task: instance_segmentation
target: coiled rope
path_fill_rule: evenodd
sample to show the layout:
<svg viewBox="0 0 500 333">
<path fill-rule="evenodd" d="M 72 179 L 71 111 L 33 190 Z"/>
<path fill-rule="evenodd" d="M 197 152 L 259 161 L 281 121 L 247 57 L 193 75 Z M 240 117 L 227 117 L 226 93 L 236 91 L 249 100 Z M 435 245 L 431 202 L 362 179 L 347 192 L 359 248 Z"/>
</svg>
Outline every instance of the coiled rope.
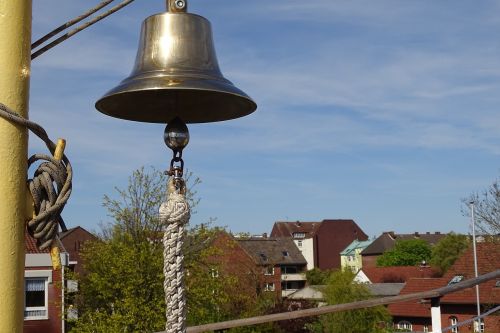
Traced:
<svg viewBox="0 0 500 333">
<path fill-rule="evenodd" d="M 177 189 L 174 177 L 170 177 L 167 186 L 167 201 L 160 206 L 159 213 L 160 220 L 166 227 L 163 238 L 164 250 L 164 266 L 163 270 L 165 278 L 164 285 L 166 308 L 166 333 L 186 333 L 186 315 L 187 311 L 183 264 L 184 260 L 182 249 L 184 241 L 185 225 L 189 222 L 190 216 L 190 208 L 186 198 L 186 189 L 184 180 Z"/>
<path fill-rule="evenodd" d="M 72 168 L 68 158 L 63 154 L 61 161 L 50 156 L 43 154 L 34 154 L 28 160 L 28 168 L 34 163 L 38 161 L 45 161 L 38 166 L 34 173 L 33 178 L 27 181 L 30 193 L 33 199 L 35 216 L 27 222 L 27 228 L 29 233 L 36 239 L 38 248 L 42 250 L 49 248 L 57 236 L 59 224 L 64 232 L 66 227 L 60 215 L 64 207 L 70 196 L 72 187 Z M 54 154 L 56 147 L 55 143 L 51 141 L 43 127 L 34 122 L 20 116 L 0 102 L 0 117 L 18 125 L 26 127 L 36 135 L 44 142 L 51 153 Z"/>
</svg>

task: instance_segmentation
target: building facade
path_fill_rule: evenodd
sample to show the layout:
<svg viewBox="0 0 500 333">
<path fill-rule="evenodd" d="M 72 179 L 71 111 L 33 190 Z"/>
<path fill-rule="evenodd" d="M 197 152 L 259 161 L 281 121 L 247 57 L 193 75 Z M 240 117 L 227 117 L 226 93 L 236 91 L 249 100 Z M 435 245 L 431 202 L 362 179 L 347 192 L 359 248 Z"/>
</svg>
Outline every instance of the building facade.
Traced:
<svg viewBox="0 0 500 333">
<path fill-rule="evenodd" d="M 355 274 L 362 268 L 362 258 L 361 253 L 367 246 L 371 244 L 372 240 L 360 241 L 356 239 L 350 244 L 342 251 L 340 253 L 341 265 L 342 269 L 349 270 Z"/>
<path fill-rule="evenodd" d="M 307 262 L 307 269 L 318 268 L 322 270 L 333 269 L 339 269 L 341 266 L 340 252 L 344 250 L 349 244 L 355 240 L 365 241 L 369 238 L 358 225 L 352 220 L 339 220 L 324 220 L 320 222 L 303 222 L 299 221 L 293 222 L 276 222 L 273 227 L 270 237 L 292 239 L 303 255 Z"/>
<path fill-rule="evenodd" d="M 24 324 L 23 333 L 38 333 L 42 332 L 61 333 L 65 332 L 64 311 L 64 269 L 68 264 L 68 256 L 63 247 L 59 244 L 62 267 L 58 269 L 53 268 L 50 254 L 48 249 L 42 251 L 37 248 L 35 239 L 26 233 L 25 236 L 25 269 L 24 273 L 25 285 L 25 295 Z"/>
</svg>

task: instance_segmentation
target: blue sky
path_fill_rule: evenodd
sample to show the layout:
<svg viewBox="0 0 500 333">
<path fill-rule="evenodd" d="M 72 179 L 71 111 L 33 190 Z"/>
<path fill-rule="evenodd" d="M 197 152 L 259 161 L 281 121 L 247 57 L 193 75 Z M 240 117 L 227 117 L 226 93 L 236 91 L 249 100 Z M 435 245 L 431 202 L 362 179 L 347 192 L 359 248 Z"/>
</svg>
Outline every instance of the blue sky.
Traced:
<svg viewBox="0 0 500 333">
<path fill-rule="evenodd" d="M 468 231 L 468 219 L 460 214 L 461 198 L 487 187 L 500 175 L 500 39 L 500 1 L 367 1 L 301 0 L 271 1 L 190 0 L 189 11 L 211 20 L 219 63 L 223 74 L 258 103 L 258 110 L 248 117 L 220 123 L 190 125 L 191 141 L 184 153 L 185 165 L 204 181 L 197 189 L 202 200 L 191 223 L 199 223 L 216 216 L 218 225 L 227 226 L 234 232 L 268 233 L 276 220 L 318 221 L 324 219 L 353 218 L 370 237 L 392 229 L 397 232 Z M 104 194 L 114 195 L 114 186 L 125 187 L 132 171 L 142 166 L 167 169 L 171 154 L 162 141 L 164 125 L 130 122 L 108 117 L 94 110 L 95 101 L 130 73 L 135 57 L 141 21 L 148 16 L 164 10 L 164 0 L 138 0 L 129 6 L 39 57 L 32 63 L 30 118 L 44 125 L 52 138 L 63 137 L 68 141 L 67 153 L 75 170 L 73 194 L 63 214 L 68 226 L 80 225 L 92 230 L 109 220 L 101 203 Z M 48 0 L 33 2 L 33 40 L 100 1 Z M 31 136 L 30 151 L 45 151 L 40 142 Z"/>
</svg>

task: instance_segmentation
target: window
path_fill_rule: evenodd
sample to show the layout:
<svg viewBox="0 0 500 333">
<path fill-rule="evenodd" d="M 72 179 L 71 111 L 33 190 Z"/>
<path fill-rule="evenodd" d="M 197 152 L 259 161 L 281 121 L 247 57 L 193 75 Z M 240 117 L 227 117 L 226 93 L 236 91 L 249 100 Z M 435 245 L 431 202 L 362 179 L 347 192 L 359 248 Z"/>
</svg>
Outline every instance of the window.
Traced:
<svg viewBox="0 0 500 333">
<path fill-rule="evenodd" d="M 282 269 L 282 274 L 294 274 L 298 273 L 298 270 L 296 266 L 283 266 Z"/>
<path fill-rule="evenodd" d="M 458 333 L 459 331 L 457 326 L 456 326 L 458 322 L 458 321 L 457 317 L 453 317 L 455 316 L 451 317 L 450 318 L 450 323 L 452 327 L 450 332 L 454 333 Z"/>
<path fill-rule="evenodd" d="M 267 275 L 274 275 L 274 267 L 272 266 L 266 266 L 264 270 L 264 274 Z"/>
<path fill-rule="evenodd" d="M 303 232 L 297 232 L 293 233 L 293 238 L 305 238 L 305 233 Z"/>
<path fill-rule="evenodd" d="M 423 325 L 423 332 L 425 333 L 429 332 L 429 325 Z"/>
<path fill-rule="evenodd" d="M 289 256 L 289 252 L 285 250 L 283 251 L 282 252 L 283 257 L 288 257 Z"/>
<path fill-rule="evenodd" d="M 48 319 L 47 305 L 48 301 L 47 297 L 48 297 L 47 289 L 48 289 L 48 278 L 25 278 L 25 305 L 24 316 L 26 320 Z"/>
<path fill-rule="evenodd" d="M 303 244 L 302 240 L 298 240 L 297 242 L 297 246 L 300 247 L 304 246 L 303 245 Z"/>
<path fill-rule="evenodd" d="M 210 270 L 210 274 L 213 279 L 214 277 L 214 279 L 219 277 L 219 273 L 218 269 L 213 268 L 211 269 Z"/>
<path fill-rule="evenodd" d="M 262 261 L 266 262 L 268 260 L 266 255 L 263 253 L 259 253 L 259 255 Z"/>
<path fill-rule="evenodd" d="M 412 324 L 410 322 L 406 321 L 401 321 L 397 324 L 397 328 L 400 330 L 405 330 L 409 332 L 413 331 L 412 330 Z"/>
<path fill-rule="evenodd" d="M 474 322 L 474 332 L 484 333 L 485 331 L 485 325 L 484 321 L 480 321 L 479 328 L 478 326 L 478 322 L 476 319 Z"/>
<path fill-rule="evenodd" d="M 464 276 L 462 275 L 456 275 L 449 281 L 448 285 L 450 285 L 458 283 L 464 280 Z"/>
<path fill-rule="evenodd" d="M 264 290 L 267 291 L 275 291 L 275 284 L 272 282 L 266 282 L 264 285 Z"/>
</svg>

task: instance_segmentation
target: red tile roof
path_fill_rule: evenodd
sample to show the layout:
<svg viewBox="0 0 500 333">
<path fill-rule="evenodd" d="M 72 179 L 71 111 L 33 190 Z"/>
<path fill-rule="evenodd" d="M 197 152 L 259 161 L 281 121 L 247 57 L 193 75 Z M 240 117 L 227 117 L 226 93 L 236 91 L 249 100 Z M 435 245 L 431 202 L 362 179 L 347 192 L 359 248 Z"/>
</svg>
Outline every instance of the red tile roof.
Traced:
<svg viewBox="0 0 500 333">
<path fill-rule="evenodd" d="M 388 305 L 388 309 L 392 316 L 421 317 L 430 317 L 430 303 L 422 303 L 421 300 L 415 300 L 411 301 L 403 302 Z M 448 282 L 440 278 L 411 278 L 406 283 L 405 287 L 401 290 L 400 295 L 415 293 L 440 288 Z"/>
<path fill-rule="evenodd" d="M 363 273 L 367 276 L 372 283 L 384 283 L 405 282 L 411 278 L 429 278 L 437 276 L 437 271 L 429 266 L 422 267 L 418 266 L 393 266 L 391 267 L 370 267 L 362 268 Z"/>
<path fill-rule="evenodd" d="M 496 242 L 487 242 L 483 243 L 477 243 L 477 256 L 478 274 L 480 275 L 500 269 L 500 243 Z M 460 275 L 464 276 L 464 279 L 470 279 L 475 277 L 474 266 L 473 248 L 471 245 L 456 261 L 443 277 L 447 283 L 455 276 Z M 479 285 L 480 303 L 500 304 L 500 287 L 495 287 L 496 281 L 492 280 Z M 461 303 L 472 304 L 476 302 L 475 286 L 443 297 L 442 302 L 451 303 Z"/>
<path fill-rule="evenodd" d="M 303 222 L 299 221 L 293 222 L 285 222 L 279 221 L 275 223 L 271 232 L 271 237 L 292 237 L 294 233 L 305 233 L 305 238 L 309 238 L 313 237 L 315 233 L 320 226 L 322 222 Z"/>
<path fill-rule="evenodd" d="M 474 277 L 473 251 L 471 246 L 467 251 L 462 254 L 442 278 L 417 279 L 417 278 L 408 280 L 405 286 L 401 291 L 400 295 L 430 290 L 446 286 L 455 275 L 463 275 L 465 279 L 470 279 Z M 479 275 L 494 271 L 500 268 L 500 243 L 477 243 L 478 271 Z M 393 316 L 422 317 L 430 317 L 430 309 L 428 304 L 422 304 L 417 301 L 410 301 L 408 302 L 399 303 L 389 305 L 389 310 Z M 497 280 L 491 280 L 479 285 L 480 302 L 484 304 L 500 304 L 500 287 L 496 287 Z M 467 289 L 446 295 L 441 298 L 441 304 L 474 304 L 476 301 L 475 286 Z"/>
<path fill-rule="evenodd" d="M 36 240 L 31 236 L 29 234 L 26 230 L 24 235 L 25 241 L 25 250 L 27 254 L 45 253 L 49 253 L 51 249 L 39 250 L 36 245 Z"/>
</svg>

